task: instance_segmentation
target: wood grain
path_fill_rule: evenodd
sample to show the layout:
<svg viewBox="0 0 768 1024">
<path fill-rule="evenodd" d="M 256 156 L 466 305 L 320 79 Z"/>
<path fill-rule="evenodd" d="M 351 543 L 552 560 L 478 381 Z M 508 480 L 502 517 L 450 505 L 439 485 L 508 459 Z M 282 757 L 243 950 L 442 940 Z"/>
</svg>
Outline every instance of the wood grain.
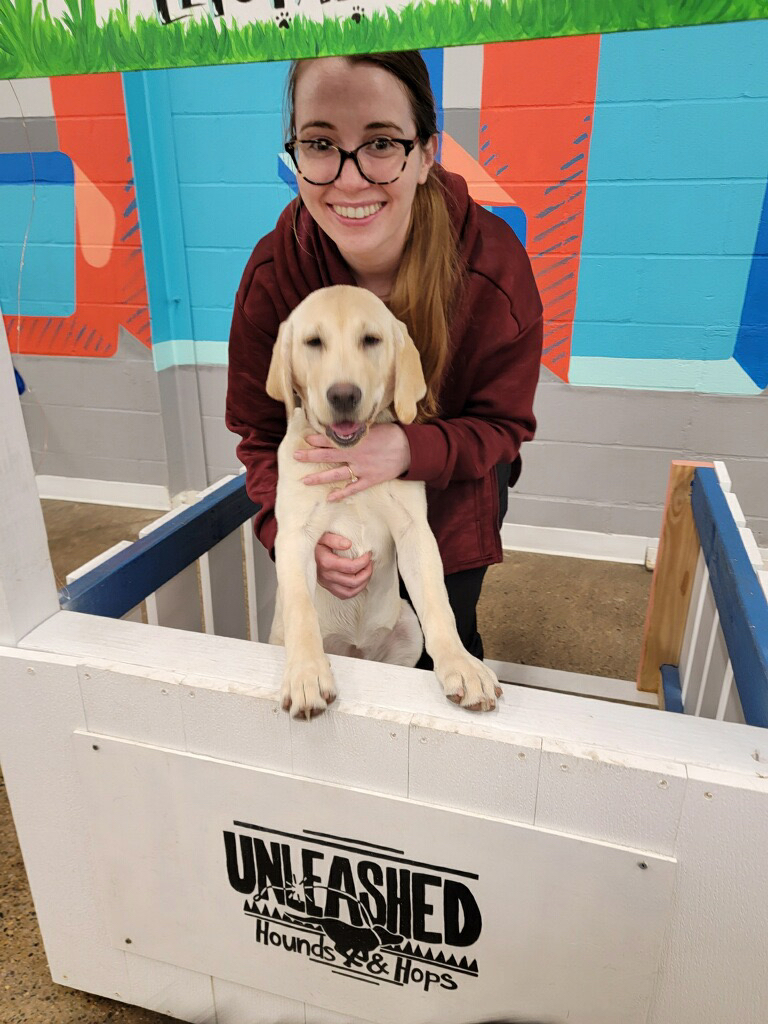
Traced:
<svg viewBox="0 0 768 1024">
<path fill-rule="evenodd" d="M 711 466 L 711 463 L 673 461 L 671 465 L 658 554 L 651 588 L 636 687 L 642 691 L 659 693 L 660 705 L 663 709 L 663 693 L 660 670 L 662 664 L 678 665 L 687 615 L 700 545 L 692 514 L 690 496 L 694 470 L 699 466 Z"/>
</svg>

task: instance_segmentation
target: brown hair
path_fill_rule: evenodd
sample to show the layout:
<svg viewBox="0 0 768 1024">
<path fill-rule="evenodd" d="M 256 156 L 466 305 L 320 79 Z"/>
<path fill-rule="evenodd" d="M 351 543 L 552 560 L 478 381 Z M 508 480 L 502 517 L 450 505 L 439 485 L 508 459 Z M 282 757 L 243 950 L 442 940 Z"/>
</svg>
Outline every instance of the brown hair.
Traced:
<svg viewBox="0 0 768 1024">
<path fill-rule="evenodd" d="M 439 389 L 449 352 L 451 316 L 462 289 L 464 272 L 442 185 L 432 167 L 424 185 L 418 187 L 414 199 L 408 236 L 389 301 L 391 312 L 406 324 L 420 354 L 427 387 L 426 396 L 419 402 L 417 421 L 437 414 Z M 365 63 L 380 67 L 392 74 L 402 83 L 408 95 L 420 144 L 425 145 L 438 133 L 436 107 L 426 64 L 417 50 L 374 54 L 349 55 L 343 58 L 351 63 Z M 286 120 L 289 133 L 294 134 L 295 89 L 303 61 L 293 61 L 286 85 Z"/>
</svg>

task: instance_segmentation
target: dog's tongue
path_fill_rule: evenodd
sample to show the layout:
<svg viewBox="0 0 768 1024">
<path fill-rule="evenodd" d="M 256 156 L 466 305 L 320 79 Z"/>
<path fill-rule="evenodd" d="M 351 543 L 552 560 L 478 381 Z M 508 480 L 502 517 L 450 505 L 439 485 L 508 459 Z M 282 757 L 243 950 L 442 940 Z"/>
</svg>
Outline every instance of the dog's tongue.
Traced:
<svg viewBox="0 0 768 1024">
<path fill-rule="evenodd" d="M 345 438 L 350 437 L 358 431 L 360 425 L 356 422 L 348 421 L 343 421 L 332 424 L 334 433 L 341 437 Z"/>
</svg>

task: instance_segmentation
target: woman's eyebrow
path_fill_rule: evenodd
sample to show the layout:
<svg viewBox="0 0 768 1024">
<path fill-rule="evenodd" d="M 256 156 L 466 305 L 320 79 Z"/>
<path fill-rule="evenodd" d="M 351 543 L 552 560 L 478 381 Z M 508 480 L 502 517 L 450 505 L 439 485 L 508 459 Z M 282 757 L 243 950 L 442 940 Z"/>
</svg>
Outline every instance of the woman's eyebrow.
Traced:
<svg viewBox="0 0 768 1024">
<path fill-rule="evenodd" d="M 304 131 L 308 128 L 322 128 L 326 129 L 333 130 L 335 126 L 326 121 L 316 120 L 305 123 L 300 129 L 300 131 Z"/>
<path fill-rule="evenodd" d="M 402 133 L 401 127 L 393 122 L 373 122 L 366 125 L 366 130 L 392 129 Z"/>
<path fill-rule="evenodd" d="M 364 131 L 388 129 L 393 129 L 402 134 L 402 128 L 393 122 L 379 122 L 368 123 L 365 127 Z M 326 121 L 318 120 L 313 120 L 302 125 L 300 129 L 302 132 L 310 128 L 320 128 L 328 130 L 336 130 L 336 126 Z"/>
</svg>

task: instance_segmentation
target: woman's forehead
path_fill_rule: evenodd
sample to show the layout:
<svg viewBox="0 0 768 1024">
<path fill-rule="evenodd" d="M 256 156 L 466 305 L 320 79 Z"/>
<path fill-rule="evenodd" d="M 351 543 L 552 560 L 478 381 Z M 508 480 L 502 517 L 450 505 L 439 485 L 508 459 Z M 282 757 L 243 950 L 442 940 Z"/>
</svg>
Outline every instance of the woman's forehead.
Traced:
<svg viewBox="0 0 768 1024">
<path fill-rule="evenodd" d="M 395 76 L 383 68 L 364 63 L 351 63 L 338 57 L 310 61 L 298 77 L 295 94 L 295 110 L 296 128 L 300 131 L 306 126 L 323 126 L 331 128 L 354 127 L 358 129 L 377 128 L 405 131 L 414 125 L 409 98 L 405 88 Z"/>
</svg>

